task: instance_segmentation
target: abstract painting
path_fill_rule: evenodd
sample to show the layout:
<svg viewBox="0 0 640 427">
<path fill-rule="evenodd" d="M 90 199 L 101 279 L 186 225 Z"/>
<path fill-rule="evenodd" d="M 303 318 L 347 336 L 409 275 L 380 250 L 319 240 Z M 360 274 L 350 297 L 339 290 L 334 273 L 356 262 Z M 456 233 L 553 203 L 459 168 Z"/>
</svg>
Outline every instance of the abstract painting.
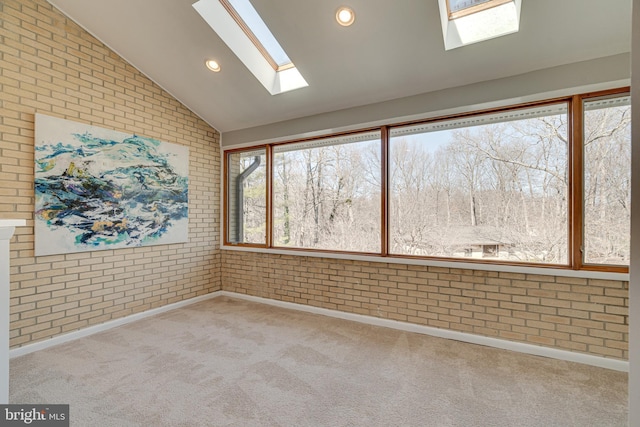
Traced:
<svg viewBox="0 0 640 427">
<path fill-rule="evenodd" d="M 187 147 L 44 115 L 36 114 L 35 124 L 35 256 L 187 242 L 188 238 L 188 165 L 189 153 Z"/>
</svg>

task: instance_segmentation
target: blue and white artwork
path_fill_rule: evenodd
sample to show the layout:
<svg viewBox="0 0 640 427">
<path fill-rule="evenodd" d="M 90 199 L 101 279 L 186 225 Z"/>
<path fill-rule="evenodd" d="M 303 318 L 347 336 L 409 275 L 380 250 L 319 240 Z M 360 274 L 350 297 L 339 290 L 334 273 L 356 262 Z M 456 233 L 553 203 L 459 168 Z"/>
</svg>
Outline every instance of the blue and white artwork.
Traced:
<svg viewBox="0 0 640 427">
<path fill-rule="evenodd" d="M 186 242 L 188 238 L 188 165 L 189 153 L 187 147 L 47 116 L 36 113 L 35 124 L 35 251 L 36 256 Z"/>
</svg>

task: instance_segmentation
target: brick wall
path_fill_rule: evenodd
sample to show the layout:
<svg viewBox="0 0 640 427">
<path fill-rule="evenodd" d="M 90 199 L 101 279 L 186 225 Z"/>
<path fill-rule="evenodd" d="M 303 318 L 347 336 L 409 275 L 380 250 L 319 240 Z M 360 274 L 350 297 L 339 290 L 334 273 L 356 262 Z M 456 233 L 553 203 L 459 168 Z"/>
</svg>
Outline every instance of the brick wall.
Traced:
<svg viewBox="0 0 640 427">
<path fill-rule="evenodd" d="M 142 74 L 43 0 L 1 0 L 0 12 L 0 218 L 26 218 L 28 226 L 17 229 L 11 244 L 11 345 L 15 347 L 156 307 L 201 295 L 220 289 L 219 219 L 220 171 L 219 136 L 217 132 Z M 34 210 L 34 113 L 41 113 L 188 146 L 190 150 L 189 169 L 189 243 L 34 258 L 33 214 Z"/>
<path fill-rule="evenodd" d="M 411 323 L 619 359 L 628 359 L 628 282 L 433 267 L 258 253 L 224 250 L 222 254 L 222 274 L 223 290 L 228 291 Z"/>
</svg>

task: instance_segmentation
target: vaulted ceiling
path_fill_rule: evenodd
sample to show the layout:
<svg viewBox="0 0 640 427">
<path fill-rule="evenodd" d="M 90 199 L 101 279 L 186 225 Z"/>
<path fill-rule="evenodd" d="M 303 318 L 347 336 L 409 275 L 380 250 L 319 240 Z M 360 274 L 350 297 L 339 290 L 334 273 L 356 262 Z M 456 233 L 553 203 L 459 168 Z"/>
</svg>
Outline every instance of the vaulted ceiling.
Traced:
<svg viewBox="0 0 640 427">
<path fill-rule="evenodd" d="M 514 34 L 448 51 L 444 47 L 437 0 L 314 0 L 251 0 L 254 6 L 309 84 L 306 88 L 271 96 L 192 7 L 194 0 L 48 0 L 54 5 L 221 132 L 226 132 L 490 80 L 575 62 L 629 52 L 631 41 L 631 0 L 522 0 L 520 32 Z M 336 9 L 346 3 L 356 11 L 356 22 L 350 27 L 340 27 L 334 19 Z M 207 58 L 216 58 L 223 69 L 218 73 L 212 73 L 203 65 Z"/>
</svg>

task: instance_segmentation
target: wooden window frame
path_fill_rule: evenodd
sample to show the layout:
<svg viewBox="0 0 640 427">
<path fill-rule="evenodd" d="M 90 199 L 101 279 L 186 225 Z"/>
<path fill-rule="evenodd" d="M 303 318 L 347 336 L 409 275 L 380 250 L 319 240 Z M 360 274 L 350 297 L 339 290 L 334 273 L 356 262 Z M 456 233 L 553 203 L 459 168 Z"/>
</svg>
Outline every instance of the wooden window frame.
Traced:
<svg viewBox="0 0 640 427">
<path fill-rule="evenodd" d="M 380 221 L 381 233 L 381 252 L 369 252 L 349 251 L 334 249 L 322 249 L 280 246 L 273 245 L 271 239 L 269 248 L 281 250 L 289 250 L 305 252 L 334 253 L 368 256 L 386 256 L 386 244 L 387 238 L 385 234 L 386 226 L 386 213 L 385 209 L 386 203 L 386 198 L 384 189 L 386 186 L 385 176 L 386 148 L 388 144 L 384 142 L 386 137 L 385 131 L 386 125 L 381 127 L 365 128 L 347 132 L 343 132 L 312 137 L 292 140 L 270 144 L 270 150 L 273 156 L 273 149 L 278 146 L 335 138 L 372 132 L 380 132 L 381 156 L 381 217 Z M 269 188 L 270 192 L 268 206 L 272 206 L 271 202 L 273 195 L 273 187 L 271 184 Z M 268 173 L 270 180 L 273 175 L 273 164 L 269 163 L 270 168 Z M 272 236 L 273 229 L 272 222 L 269 222 L 269 227 L 268 236 Z M 273 215 L 272 208 L 269 215 Z"/>
<path fill-rule="evenodd" d="M 287 70 L 295 67 L 292 61 L 286 64 L 280 65 L 276 62 L 248 25 L 228 0 L 219 0 L 221 4 L 245 34 L 258 50 L 271 67 L 277 72 Z"/>
<path fill-rule="evenodd" d="M 480 258 L 452 257 L 443 257 L 389 253 L 383 255 L 388 257 L 410 259 L 423 259 L 435 261 L 458 262 L 462 262 L 476 264 L 489 264 L 528 267 L 541 268 L 566 269 L 572 269 L 571 259 L 571 243 L 572 239 L 570 222 L 571 222 L 570 216 L 567 221 L 568 225 L 567 238 L 568 249 L 567 250 L 567 264 L 561 264 L 524 262 L 506 260 L 488 260 Z M 472 111 L 463 113 L 437 117 L 425 120 L 418 120 L 391 125 L 390 128 L 441 122 L 452 120 L 506 112 L 566 103 L 567 105 L 567 120 L 570 121 L 571 101 L 571 97 L 563 97 L 539 101 L 483 110 Z M 570 137 L 567 155 L 568 169 L 571 162 L 572 150 Z M 569 199 L 570 191 L 570 182 L 567 191 L 567 196 Z M 567 201 L 567 207 L 568 213 L 571 207 Z M 567 130 L 568 134 L 572 133 L 567 124 Z M 391 144 L 389 140 L 386 144 Z"/>
<path fill-rule="evenodd" d="M 449 20 L 453 20 L 476 13 L 506 4 L 514 1 L 512 0 L 491 0 L 453 12 L 451 11 L 450 0 L 446 0 L 447 11 Z"/>
<path fill-rule="evenodd" d="M 226 246 L 233 246 L 253 248 L 268 248 L 270 244 L 270 225 L 269 221 L 270 215 L 270 198 L 269 194 L 270 186 L 270 158 L 269 154 L 271 150 L 269 146 L 264 144 L 250 147 L 226 150 L 223 153 L 223 225 L 222 229 L 223 235 L 223 244 Z M 229 239 L 229 174 L 229 158 L 231 154 L 260 150 L 264 149 L 266 153 L 266 181 L 265 186 L 266 212 L 265 225 L 266 229 L 265 244 L 255 243 L 231 242 Z"/>
<path fill-rule="evenodd" d="M 435 117 L 427 119 L 396 123 L 312 137 L 226 150 L 223 151 L 223 244 L 227 246 L 284 250 L 301 253 L 340 254 L 399 259 L 414 259 L 444 262 L 542 268 L 565 270 L 575 270 L 612 273 L 628 273 L 629 267 L 625 266 L 584 263 L 582 249 L 584 241 L 584 198 L 583 177 L 584 169 L 583 148 L 584 102 L 590 99 L 608 96 L 624 96 L 630 93 L 630 86 L 607 90 L 489 109 Z M 389 166 L 390 132 L 391 128 L 428 123 L 510 111 L 561 103 L 568 105 L 567 116 L 568 143 L 567 162 L 568 183 L 567 196 L 567 230 L 568 259 L 567 264 L 553 264 L 521 262 L 502 260 L 489 260 L 461 257 L 442 257 L 389 254 Z M 275 246 L 273 244 L 273 149 L 278 146 L 363 133 L 379 130 L 381 137 L 381 208 L 380 221 L 381 251 L 376 253 Z M 265 148 L 267 161 L 266 168 L 266 244 L 234 243 L 228 241 L 228 164 L 229 154 Z"/>
<path fill-rule="evenodd" d="M 584 185 L 584 103 L 592 99 L 607 97 L 626 96 L 630 95 L 630 87 L 623 87 L 614 89 L 575 95 L 573 98 L 573 105 L 576 113 L 573 115 L 572 134 L 579 143 L 574 144 L 574 158 L 576 159 L 572 173 L 572 177 L 575 183 L 572 187 L 576 193 L 573 198 L 573 207 L 574 211 L 572 217 L 574 221 L 574 225 L 573 229 L 574 237 L 573 265 L 576 270 L 605 272 L 614 273 L 629 273 L 629 266 L 588 263 L 584 261 Z"/>
</svg>

